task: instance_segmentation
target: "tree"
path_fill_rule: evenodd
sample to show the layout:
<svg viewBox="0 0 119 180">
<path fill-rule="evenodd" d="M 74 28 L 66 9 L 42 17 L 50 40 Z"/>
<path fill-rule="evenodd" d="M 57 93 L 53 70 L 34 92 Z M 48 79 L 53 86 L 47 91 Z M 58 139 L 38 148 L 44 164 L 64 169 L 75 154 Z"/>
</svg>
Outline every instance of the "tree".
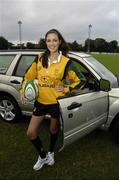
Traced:
<svg viewBox="0 0 119 180">
<path fill-rule="evenodd" d="M 94 45 L 96 49 L 96 51 L 101 52 L 105 52 L 106 51 L 108 47 L 107 48 L 107 43 L 104 39 L 100 38 L 96 38 L 94 44 L 96 45 Z"/>
<path fill-rule="evenodd" d="M 114 40 L 110 42 L 109 45 L 110 52 L 116 52 L 118 47 L 118 42 L 115 40 Z"/>
<path fill-rule="evenodd" d="M 30 42 L 27 42 L 26 47 L 29 49 L 34 49 L 34 44 Z"/>
<path fill-rule="evenodd" d="M 0 36 L 0 50 L 4 50 L 8 49 L 9 45 L 8 42 L 4 37 Z"/>
<path fill-rule="evenodd" d="M 82 49 L 82 45 L 78 44 L 77 41 L 72 42 L 74 43 L 68 43 L 68 45 L 69 45 L 71 50 L 74 51 L 80 51 Z"/>
<path fill-rule="evenodd" d="M 10 42 L 8 42 L 8 48 L 11 49 L 14 44 Z"/>
<path fill-rule="evenodd" d="M 119 49 L 118 45 L 118 42 L 115 40 L 114 40 L 110 42 L 108 42 L 104 39 L 100 38 L 96 38 L 95 40 L 91 40 L 90 38 L 90 51 L 103 52 L 118 52 L 118 47 Z M 86 39 L 84 49 L 84 51 L 87 51 L 88 47 L 88 43 L 89 39 Z"/>
<path fill-rule="evenodd" d="M 92 51 L 95 51 L 95 43 L 94 45 L 95 41 L 95 40 L 90 39 L 86 39 L 84 47 L 85 52 L 86 50 L 87 52 L 89 47 L 90 49 L 88 50 Z M 90 47 L 89 44 L 89 40 L 90 42 Z"/>
<path fill-rule="evenodd" d="M 46 46 L 45 39 L 41 38 L 38 44 L 39 44 L 39 48 L 42 49 L 46 49 Z"/>
</svg>

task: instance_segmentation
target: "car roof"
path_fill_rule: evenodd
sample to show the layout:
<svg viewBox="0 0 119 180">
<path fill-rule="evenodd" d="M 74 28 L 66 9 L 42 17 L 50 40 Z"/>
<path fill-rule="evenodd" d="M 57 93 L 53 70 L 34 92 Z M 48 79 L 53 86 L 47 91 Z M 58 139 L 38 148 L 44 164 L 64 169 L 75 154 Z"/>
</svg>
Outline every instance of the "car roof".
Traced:
<svg viewBox="0 0 119 180">
<path fill-rule="evenodd" d="M 44 52 L 44 50 L 42 49 L 32 49 L 34 50 L 28 49 L 30 50 L 26 49 L 17 49 L 19 50 L 15 49 L 17 50 L 0 50 L 0 54 L 4 55 L 2 54 L 6 55 L 4 54 L 10 54 L 8 55 L 12 54 L 10 55 L 21 54 L 27 54 L 31 55 L 32 54 L 36 54 L 36 55 L 40 53 L 40 52 Z M 69 54 L 69 56 L 72 55 L 84 58 L 84 57 L 88 57 L 91 55 L 83 52 L 78 52 L 70 51 Z"/>
<path fill-rule="evenodd" d="M 0 50 L 0 54 L 38 54 L 39 52 L 43 52 L 43 50 L 35 50 L 21 49 L 16 50 L 18 49 L 14 50 Z"/>
</svg>

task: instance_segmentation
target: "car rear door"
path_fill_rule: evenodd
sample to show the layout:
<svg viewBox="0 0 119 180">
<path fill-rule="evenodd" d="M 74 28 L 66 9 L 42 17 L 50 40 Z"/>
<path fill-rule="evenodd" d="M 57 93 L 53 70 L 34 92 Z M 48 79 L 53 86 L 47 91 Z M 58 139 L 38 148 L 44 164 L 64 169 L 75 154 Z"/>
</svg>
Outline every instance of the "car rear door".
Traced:
<svg viewBox="0 0 119 180">
<path fill-rule="evenodd" d="M 15 67 L 14 65 L 14 69 L 12 75 L 9 80 L 9 85 L 13 87 L 13 88 L 17 90 L 13 92 L 17 93 L 15 95 L 17 98 L 17 102 L 18 100 L 19 104 L 21 104 L 19 96 L 19 91 L 21 87 L 21 82 L 22 84 L 23 77 L 25 73 L 25 72 L 35 59 L 37 56 L 37 54 L 31 55 L 33 54 L 22 54 L 24 55 L 20 55 L 18 60 L 17 61 Z M 22 103 L 22 109 L 26 110 L 25 111 L 29 110 L 27 111 L 32 111 L 33 107 L 33 102 L 28 102 L 26 106 L 25 104 L 23 105 Z"/>
</svg>

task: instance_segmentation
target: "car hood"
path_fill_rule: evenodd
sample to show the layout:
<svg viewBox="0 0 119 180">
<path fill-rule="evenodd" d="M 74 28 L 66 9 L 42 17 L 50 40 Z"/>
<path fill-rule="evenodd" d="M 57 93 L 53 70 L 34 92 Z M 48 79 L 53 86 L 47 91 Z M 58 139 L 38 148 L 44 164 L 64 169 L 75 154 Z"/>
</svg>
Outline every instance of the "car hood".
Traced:
<svg viewBox="0 0 119 180">
<path fill-rule="evenodd" d="M 110 92 L 109 90 L 109 96 L 111 97 L 115 97 L 119 98 L 119 88 L 112 88 Z"/>
</svg>

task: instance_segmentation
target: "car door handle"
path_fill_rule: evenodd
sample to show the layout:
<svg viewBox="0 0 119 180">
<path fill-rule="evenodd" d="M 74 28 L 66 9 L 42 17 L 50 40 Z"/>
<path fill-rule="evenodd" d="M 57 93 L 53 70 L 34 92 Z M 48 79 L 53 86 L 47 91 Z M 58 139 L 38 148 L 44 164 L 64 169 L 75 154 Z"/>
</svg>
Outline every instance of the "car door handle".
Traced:
<svg viewBox="0 0 119 180">
<path fill-rule="evenodd" d="M 9 82 L 12 82 L 10 83 L 16 84 L 20 84 L 20 82 L 16 80 L 13 80 Z"/>
<path fill-rule="evenodd" d="M 83 105 L 80 103 L 74 102 L 66 108 L 69 110 L 71 110 L 81 106 Z"/>
</svg>

